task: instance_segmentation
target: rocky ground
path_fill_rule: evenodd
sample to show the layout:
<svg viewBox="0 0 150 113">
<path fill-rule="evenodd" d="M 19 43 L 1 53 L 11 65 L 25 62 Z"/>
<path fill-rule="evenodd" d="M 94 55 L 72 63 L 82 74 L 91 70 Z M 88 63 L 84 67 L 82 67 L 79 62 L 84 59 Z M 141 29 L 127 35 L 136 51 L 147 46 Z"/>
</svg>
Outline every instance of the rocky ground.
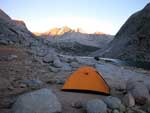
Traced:
<svg viewBox="0 0 150 113">
<path fill-rule="evenodd" d="M 48 113 L 54 113 L 58 112 L 67 113 L 124 113 L 149 113 L 150 104 L 149 104 L 150 80 L 150 71 L 128 67 L 121 66 L 112 64 L 109 62 L 101 61 L 103 60 L 98 61 L 91 57 L 78 57 L 66 56 L 58 54 L 48 54 L 43 57 L 38 57 L 40 56 L 34 54 L 30 51 L 26 49 L 20 48 L 19 49 L 13 46 L 7 46 L 1 45 L 0 48 L 0 96 L 0 113 L 39 113 L 43 112 Z M 66 92 L 60 91 L 65 81 L 70 75 L 73 71 L 80 67 L 80 66 L 88 65 L 96 68 L 103 76 L 106 81 L 109 85 L 111 89 L 111 96 L 104 96 L 95 94 L 91 94 L 70 92 Z M 40 110 L 44 109 L 44 111 Z"/>
</svg>

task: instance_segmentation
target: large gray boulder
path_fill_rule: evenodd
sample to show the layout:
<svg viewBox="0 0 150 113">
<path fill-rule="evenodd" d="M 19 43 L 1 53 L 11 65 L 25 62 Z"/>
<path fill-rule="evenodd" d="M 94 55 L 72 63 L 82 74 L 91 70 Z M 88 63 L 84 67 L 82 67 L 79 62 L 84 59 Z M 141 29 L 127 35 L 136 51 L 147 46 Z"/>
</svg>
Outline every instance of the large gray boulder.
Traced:
<svg viewBox="0 0 150 113">
<path fill-rule="evenodd" d="M 127 83 L 127 88 L 128 92 L 132 92 L 131 93 L 135 99 L 136 104 L 142 105 L 146 103 L 148 99 L 149 101 L 150 97 L 149 92 L 148 90 L 144 83 L 142 82 L 135 81 L 129 80 Z"/>
<path fill-rule="evenodd" d="M 110 96 L 109 96 L 105 98 L 104 101 L 106 103 L 109 108 L 114 109 L 120 109 L 120 107 L 122 104 L 120 99 L 116 97 Z"/>
<path fill-rule="evenodd" d="M 42 89 L 28 93 L 22 95 L 18 97 L 18 98 L 13 106 L 13 113 L 60 113 L 61 111 L 61 105 L 58 100 L 56 96 L 54 95 L 50 89 L 49 89 L 43 88 L 45 89 Z"/>
<path fill-rule="evenodd" d="M 94 100 L 89 100 L 86 104 L 85 108 L 87 112 L 88 113 L 107 113 L 107 106 L 102 100 L 98 99 L 92 99 Z"/>
</svg>

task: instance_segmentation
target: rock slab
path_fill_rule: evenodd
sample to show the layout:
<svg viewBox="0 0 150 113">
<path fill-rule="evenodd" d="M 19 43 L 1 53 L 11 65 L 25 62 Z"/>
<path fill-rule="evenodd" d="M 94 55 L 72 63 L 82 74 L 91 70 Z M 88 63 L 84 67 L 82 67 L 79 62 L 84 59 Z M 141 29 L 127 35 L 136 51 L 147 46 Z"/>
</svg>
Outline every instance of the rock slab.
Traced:
<svg viewBox="0 0 150 113">
<path fill-rule="evenodd" d="M 107 113 L 107 106 L 102 100 L 98 99 L 92 99 L 94 100 L 89 100 L 86 105 L 85 110 L 86 108 L 87 113 Z"/>
<path fill-rule="evenodd" d="M 50 89 L 49 89 L 43 88 L 45 89 L 42 89 L 28 93 L 22 95 L 18 97 L 18 98 L 13 106 L 13 113 L 60 113 L 61 111 L 61 105 L 58 100 L 56 96 L 54 95 Z"/>
</svg>

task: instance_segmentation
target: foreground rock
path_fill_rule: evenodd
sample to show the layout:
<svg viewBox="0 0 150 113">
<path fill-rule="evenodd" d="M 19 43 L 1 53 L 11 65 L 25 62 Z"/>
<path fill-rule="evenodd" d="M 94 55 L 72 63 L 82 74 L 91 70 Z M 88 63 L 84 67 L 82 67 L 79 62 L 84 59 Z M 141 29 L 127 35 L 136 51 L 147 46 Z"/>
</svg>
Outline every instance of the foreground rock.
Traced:
<svg viewBox="0 0 150 113">
<path fill-rule="evenodd" d="M 13 106 L 13 113 L 60 113 L 61 111 L 61 105 L 58 100 L 56 96 L 52 93 L 50 89 L 45 89 L 47 88 L 39 90 L 33 92 L 27 93 L 20 96 L 19 96 L 17 100 Z"/>
<path fill-rule="evenodd" d="M 136 107 L 132 108 L 129 108 L 127 111 L 127 113 L 148 113 L 150 112 L 146 112 Z"/>
<path fill-rule="evenodd" d="M 110 109 L 115 110 L 113 109 L 118 109 L 119 111 L 124 112 L 125 110 L 125 108 L 121 102 L 121 100 L 120 99 L 116 97 L 109 96 L 105 98 L 104 101 Z"/>
<path fill-rule="evenodd" d="M 49 63 L 53 62 L 54 58 L 55 58 L 53 54 L 55 53 L 52 54 L 47 54 L 47 55 L 43 57 L 43 62 L 45 63 Z"/>
<path fill-rule="evenodd" d="M 149 113 L 150 113 L 150 101 L 148 102 L 143 106 L 142 107 L 143 110 Z"/>
<path fill-rule="evenodd" d="M 57 68 L 61 68 L 63 65 L 59 58 L 57 57 L 54 59 L 53 66 Z"/>
<path fill-rule="evenodd" d="M 88 101 L 86 105 L 86 109 L 87 113 L 107 113 L 107 106 L 106 105 L 102 100 L 98 99 L 96 99 Z"/>
<path fill-rule="evenodd" d="M 123 99 L 124 104 L 128 107 L 131 107 L 135 105 L 135 100 L 131 93 L 129 93 L 125 95 Z"/>
<path fill-rule="evenodd" d="M 32 89 L 36 89 L 41 87 L 44 83 L 42 81 L 34 79 L 30 80 L 25 80 L 21 81 L 21 83 L 26 85 L 28 87 Z"/>
<path fill-rule="evenodd" d="M 132 81 L 133 80 L 127 82 L 127 88 L 128 92 L 132 92 L 131 93 L 135 99 L 136 104 L 141 105 L 145 104 L 150 98 L 149 92 L 147 88 L 144 84 L 145 83 L 140 82 Z"/>
</svg>

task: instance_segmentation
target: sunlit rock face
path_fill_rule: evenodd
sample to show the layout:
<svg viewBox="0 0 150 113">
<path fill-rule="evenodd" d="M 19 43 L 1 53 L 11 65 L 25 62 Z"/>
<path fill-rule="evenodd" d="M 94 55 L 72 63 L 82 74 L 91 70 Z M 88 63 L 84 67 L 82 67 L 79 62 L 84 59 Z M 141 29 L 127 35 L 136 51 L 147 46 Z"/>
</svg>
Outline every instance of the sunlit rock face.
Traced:
<svg viewBox="0 0 150 113">
<path fill-rule="evenodd" d="M 141 10 L 135 13 L 129 17 L 129 18 L 121 28 L 116 35 L 114 39 L 105 50 L 102 54 L 100 52 L 99 54 L 104 57 L 117 58 L 125 60 L 129 60 L 144 61 L 150 61 L 150 3 L 149 3 Z"/>
<path fill-rule="evenodd" d="M 74 31 L 72 29 L 66 26 L 65 26 L 61 28 L 53 28 L 46 32 L 41 35 L 48 35 L 46 36 L 53 35 L 51 36 L 59 35 L 63 35 L 64 33 Z"/>
<path fill-rule="evenodd" d="M 90 33 L 86 32 L 81 28 L 72 29 L 67 26 L 66 26 L 59 28 L 55 27 L 43 33 L 33 32 L 33 34 L 35 34 L 37 36 L 39 36 L 52 37 L 64 35 L 66 33 L 73 32 L 85 34 L 90 34 L 92 34 Z M 108 35 L 102 32 L 94 32 L 96 33 L 92 33 L 93 35 Z"/>
</svg>

